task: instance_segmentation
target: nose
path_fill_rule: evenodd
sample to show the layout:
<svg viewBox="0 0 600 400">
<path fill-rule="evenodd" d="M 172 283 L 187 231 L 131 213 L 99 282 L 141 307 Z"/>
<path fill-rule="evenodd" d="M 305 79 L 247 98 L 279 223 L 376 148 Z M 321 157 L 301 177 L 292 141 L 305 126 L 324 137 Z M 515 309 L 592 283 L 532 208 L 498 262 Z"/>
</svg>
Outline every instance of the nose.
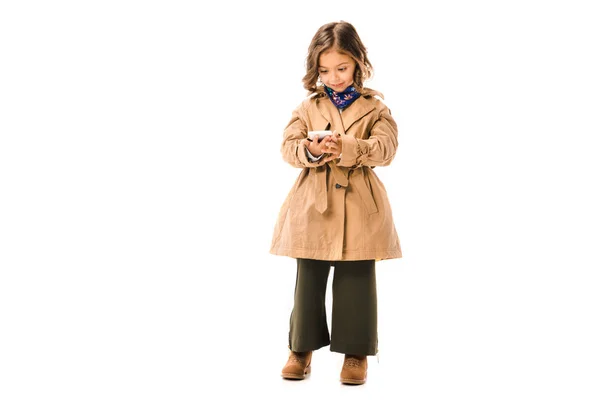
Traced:
<svg viewBox="0 0 600 400">
<path fill-rule="evenodd" d="M 340 82 L 340 77 L 338 73 L 333 73 L 330 80 L 332 84 L 339 84 Z"/>
</svg>

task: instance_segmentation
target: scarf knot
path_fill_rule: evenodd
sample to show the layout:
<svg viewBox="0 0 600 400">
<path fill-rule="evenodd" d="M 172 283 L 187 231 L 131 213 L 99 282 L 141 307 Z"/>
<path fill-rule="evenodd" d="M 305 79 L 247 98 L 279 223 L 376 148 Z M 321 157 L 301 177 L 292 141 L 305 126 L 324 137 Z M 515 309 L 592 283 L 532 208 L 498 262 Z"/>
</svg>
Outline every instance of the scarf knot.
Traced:
<svg viewBox="0 0 600 400">
<path fill-rule="evenodd" d="M 342 92 L 337 92 L 330 88 L 326 86 L 324 86 L 326 92 L 328 96 L 335 106 L 339 109 L 343 109 L 347 107 L 359 97 L 360 97 L 360 93 L 355 87 L 351 85 Z"/>
</svg>

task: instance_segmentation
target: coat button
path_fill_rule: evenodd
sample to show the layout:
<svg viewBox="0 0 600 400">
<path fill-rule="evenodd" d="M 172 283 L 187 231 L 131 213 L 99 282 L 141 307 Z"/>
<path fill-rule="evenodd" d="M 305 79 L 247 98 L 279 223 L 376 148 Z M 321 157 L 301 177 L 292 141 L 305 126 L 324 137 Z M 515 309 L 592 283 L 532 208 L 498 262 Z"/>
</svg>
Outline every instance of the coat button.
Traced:
<svg viewBox="0 0 600 400">
<path fill-rule="evenodd" d="M 335 187 L 338 189 L 342 187 L 341 185 L 336 183 Z"/>
</svg>

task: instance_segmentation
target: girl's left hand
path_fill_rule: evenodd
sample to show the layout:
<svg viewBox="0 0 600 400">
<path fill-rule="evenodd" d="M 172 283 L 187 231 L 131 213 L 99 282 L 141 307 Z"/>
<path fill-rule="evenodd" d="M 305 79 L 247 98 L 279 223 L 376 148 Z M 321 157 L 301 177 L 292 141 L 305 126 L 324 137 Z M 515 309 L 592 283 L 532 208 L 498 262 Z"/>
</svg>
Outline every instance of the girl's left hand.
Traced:
<svg viewBox="0 0 600 400">
<path fill-rule="evenodd" d="M 341 139 L 338 134 L 334 131 L 332 135 L 328 136 L 323 139 L 327 154 L 330 154 L 325 158 L 325 162 L 331 161 L 341 157 L 342 144 Z"/>
</svg>

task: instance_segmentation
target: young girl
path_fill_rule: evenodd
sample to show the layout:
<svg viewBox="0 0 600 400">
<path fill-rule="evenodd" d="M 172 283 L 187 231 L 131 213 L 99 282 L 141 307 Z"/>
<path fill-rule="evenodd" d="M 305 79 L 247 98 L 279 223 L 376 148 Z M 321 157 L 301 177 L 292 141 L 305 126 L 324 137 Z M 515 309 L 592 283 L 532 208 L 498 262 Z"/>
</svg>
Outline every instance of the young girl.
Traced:
<svg viewBox="0 0 600 400">
<path fill-rule="evenodd" d="M 366 49 L 351 23 L 341 21 L 327 24 L 318 29 L 309 46 L 303 83 L 310 95 L 293 111 L 292 117 L 284 131 L 281 149 L 284 160 L 293 166 L 303 168 L 281 208 L 275 228 L 270 253 L 297 258 L 297 275 L 289 331 L 289 358 L 282 371 L 282 377 L 289 379 L 303 379 L 310 372 L 312 351 L 330 344 L 330 351 L 345 354 L 340 380 L 347 384 L 364 384 L 367 376 L 367 356 L 378 354 L 376 275 L 375 261 L 402 257 L 401 250 L 385 188 L 374 172 L 373 167 L 389 165 L 394 158 L 397 147 L 397 126 L 389 110 L 376 96 L 384 98 L 379 92 L 367 88 L 362 85 L 373 73 Z M 328 330 L 325 307 L 326 286 L 331 266 L 333 266 L 331 337 Z M 309 132 L 327 130 L 332 132 L 321 140 L 308 137 Z"/>
</svg>

